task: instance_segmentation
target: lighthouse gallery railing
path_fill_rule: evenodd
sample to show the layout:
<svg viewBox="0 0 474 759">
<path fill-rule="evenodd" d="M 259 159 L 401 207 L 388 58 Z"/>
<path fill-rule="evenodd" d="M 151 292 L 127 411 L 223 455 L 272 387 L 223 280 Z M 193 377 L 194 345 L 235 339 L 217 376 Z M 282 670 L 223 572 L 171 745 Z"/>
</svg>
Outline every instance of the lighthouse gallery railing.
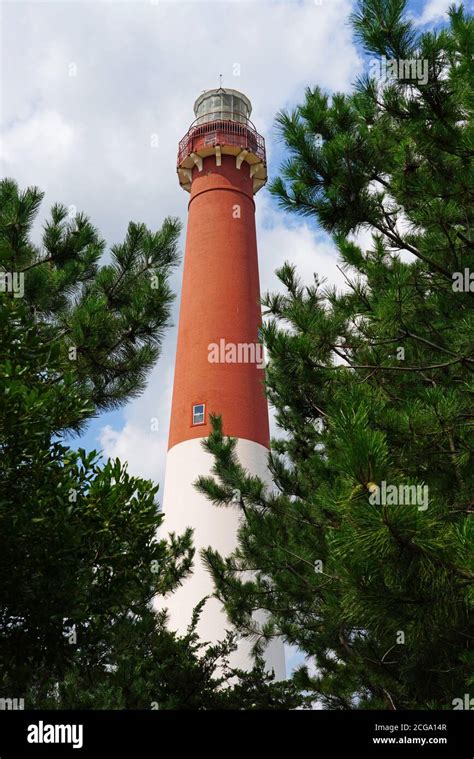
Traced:
<svg viewBox="0 0 474 759">
<path fill-rule="evenodd" d="M 263 137 L 256 131 L 251 122 L 243 123 L 231 120 L 218 120 L 205 123 L 195 123 L 203 117 L 201 115 L 191 126 L 179 144 L 177 164 L 180 165 L 183 160 L 194 151 L 196 146 L 212 146 L 225 144 L 246 149 L 258 156 L 261 160 L 265 160 L 265 142 Z"/>
</svg>

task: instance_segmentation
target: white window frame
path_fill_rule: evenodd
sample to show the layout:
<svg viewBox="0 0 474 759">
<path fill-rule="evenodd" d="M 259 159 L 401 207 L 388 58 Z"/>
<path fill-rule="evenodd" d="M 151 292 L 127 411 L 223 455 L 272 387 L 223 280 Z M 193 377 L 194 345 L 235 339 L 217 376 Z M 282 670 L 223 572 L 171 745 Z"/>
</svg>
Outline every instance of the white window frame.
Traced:
<svg viewBox="0 0 474 759">
<path fill-rule="evenodd" d="M 200 425 L 205 424 L 206 407 L 205 403 L 197 403 L 192 405 L 192 426 L 196 426 Z M 202 412 L 196 412 L 196 409 L 202 407 Z M 200 421 L 196 421 L 199 417 Z"/>
</svg>

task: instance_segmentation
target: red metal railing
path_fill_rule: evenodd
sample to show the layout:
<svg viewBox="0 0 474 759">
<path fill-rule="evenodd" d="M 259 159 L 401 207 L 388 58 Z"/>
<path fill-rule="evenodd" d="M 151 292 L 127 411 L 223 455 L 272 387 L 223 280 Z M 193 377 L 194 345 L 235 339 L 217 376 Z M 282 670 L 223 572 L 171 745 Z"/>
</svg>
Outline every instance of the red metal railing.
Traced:
<svg viewBox="0 0 474 759">
<path fill-rule="evenodd" d="M 219 120 L 199 124 L 193 123 L 179 144 L 177 163 L 178 167 L 184 159 L 198 148 L 206 146 L 223 145 L 227 144 L 246 149 L 258 156 L 261 160 L 265 160 L 265 142 L 263 137 L 257 133 L 251 122 L 241 123 L 236 121 L 219 119 Z"/>
</svg>

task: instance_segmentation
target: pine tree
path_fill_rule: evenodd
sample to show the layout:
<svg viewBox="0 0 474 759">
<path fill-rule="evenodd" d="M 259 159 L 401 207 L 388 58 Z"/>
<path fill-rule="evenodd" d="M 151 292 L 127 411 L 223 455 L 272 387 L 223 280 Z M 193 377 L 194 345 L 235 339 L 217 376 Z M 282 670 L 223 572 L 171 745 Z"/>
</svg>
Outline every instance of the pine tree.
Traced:
<svg viewBox="0 0 474 759">
<path fill-rule="evenodd" d="M 68 220 L 65 208 L 55 205 L 43 231 L 41 248 L 30 242 L 31 227 L 43 196 L 33 187 L 21 194 L 12 180 L 0 183 L 0 337 L 0 690 L 2 698 L 24 698 L 25 708 L 201 708 L 251 708 L 254 702 L 277 709 L 301 704 L 296 685 L 275 684 L 258 663 L 253 673 L 235 673 L 226 662 L 235 644 L 231 636 L 215 647 L 202 646 L 195 634 L 199 608 L 187 635 L 180 638 L 166 627 L 166 614 L 154 612 L 151 599 L 171 593 L 190 573 L 194 554 L 190 530 L 167 541 L 156 538 L 162 519 L 156 500 L 157 485 L 130 475 L 119 460 L 103 460 L 96 451 L 73 450 L 65 438 L 102 410 L 122 404 L 144 386 L 147 374 L 157 357 L 172 295 L 168 283 L 170 268 L 175 262 L 179 223 L 169 218 L 155 234 L 142 225 L 130 224 L 125 242 L 113 248 L 111 264 L 99 264 L 105 244 L 83 214 Z"/>
<path fill-rule="evenodd" d="M 251 629 L 258 648 L 275 633 L 302 649 L 314 667 L 297 672 L 297 681 L 315 694 L 325 708 L 447 709 L 472 686 L 473 632 L 470 615 L 474 574 L 472 520 L 474 501 L 473 437 L 474 355 L 474 125 L 474 20 L 460 7 L 450 9 L 448 27 L 421 35 L 405 14 L 405 0 L 363 0 L 351 18 L 355 31 L 371 62 L 420 60 L 429 74 L 414 79 L 406 68 L 388 82 L 365 75 L 350 94 L 329 97 L 317 87 L 307 90 L 304 103 L 292 112 L 280 112 L 277 122 L 289 156 L 271 190 L 285 210 L 311 218 L 333 236 L 347 288 L 344 293 L 326 285 L 318 274 L 312 286 L 303 286 L 290 263 L 277 272 L 287 292 L 264 297 L 267 320 L 262 332 L 271 359 L 265 376 L 268 396 L 285 437 L 272 442 L 270 465 L 276 489 L 270 491 L 241 467 L 235 455 L 235 442 L 225 437 L 225 419 L 216 418 L 206 448 L 215 455 L 214 477 L 200 479 L 196 486 L 220 506 L 229 505 L 238 493 L 244 519 L 237 551 L 229 558 L 208 549 L 205 556 L 231 620 L 243 631 Z M 363 250 L 353 237 L 360 229 L 372 232 L 371 248 Z M 268 622 L 261 628 L 250 617 L 254 607 L 268 610 Z M 255 580 L 242 579 L 242 569 L 256 571 Z"/>
<path fill-rule="evenodd" d="M 3 180 L 0 187 L 1 225 L 0 252 L 3 271 L 8 275 L 14 273 L 22 277 L 24 285 L 23 301 L 29 305 L 35 320 L 59 347 L 65 368 L 74 365 L 76 385 L 83 387 L 91 401 L 91 413 L 78 418 L 78 424 L 97 412 L 116 408 L 143 391 L 147 374 L 159 356 L 162 336 L 169 319 L 170 307 L 173 297 L 168 282 L 170 271 L 177 263 L 177 243 L 181 226 L 177 219 L 167 218 L 158 232 L 150 232 L 144 224 L 130 223 L 124 243 L 112 246 L 109 265 L 98 265 L 105 248 L 105 242 L 84 214 L 78 213 L 71 215 L 65 206 L 55 204 L 44 227 L 40 247 L 30 242 L 30 231 L 43 197 L 38 188 L 32 187 L 21 193 L 13 180 Z M 60 385 L 62 376 L 60 369 L 54 380 Z M 4 290 L 8 294 L 7 281 Z"/>
</svg>

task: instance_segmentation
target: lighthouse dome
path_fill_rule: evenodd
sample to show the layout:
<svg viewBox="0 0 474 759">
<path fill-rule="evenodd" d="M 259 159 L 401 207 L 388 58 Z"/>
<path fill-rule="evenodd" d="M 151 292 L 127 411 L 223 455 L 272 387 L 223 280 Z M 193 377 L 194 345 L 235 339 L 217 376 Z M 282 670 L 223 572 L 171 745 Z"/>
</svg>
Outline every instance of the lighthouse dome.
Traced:
<svg viewBox="0 0 474 759">
<path fill-rule="evenodd" d="M 250 100 L 242 93 L 233 89 L 225 89 L 221 87 L 204 91 L 196 100 L 194 106 L 194 112 L 196 116 L 198 125 L 217 120 L 229 120 L 242 123 L 246 123 L 250 117 L 252 108 Z"/>
<path fill-rule="evenodd" d="M 179 144 L 177 163 L 177 169 L 180 185 L 190 193 L 193 179 L 193 172 L 196 166 L 199 173 L 203 170 L 203 161 L 214 155 L 214 167 L 219 168 L 222 164 L 223 156 L 233 156 L 236 168 L 240 169 L 244 163 L 249 165 L 249 175 L 252 182 L 252 190 L 254 194 L 266 183 L 267 177 L 264 139 L 256 130 L 250 118 L 252 108 L 250 100 L 238 90 L 219 88 L 203 91 L 194 103 L 195 119 Z"/>
</svg>

